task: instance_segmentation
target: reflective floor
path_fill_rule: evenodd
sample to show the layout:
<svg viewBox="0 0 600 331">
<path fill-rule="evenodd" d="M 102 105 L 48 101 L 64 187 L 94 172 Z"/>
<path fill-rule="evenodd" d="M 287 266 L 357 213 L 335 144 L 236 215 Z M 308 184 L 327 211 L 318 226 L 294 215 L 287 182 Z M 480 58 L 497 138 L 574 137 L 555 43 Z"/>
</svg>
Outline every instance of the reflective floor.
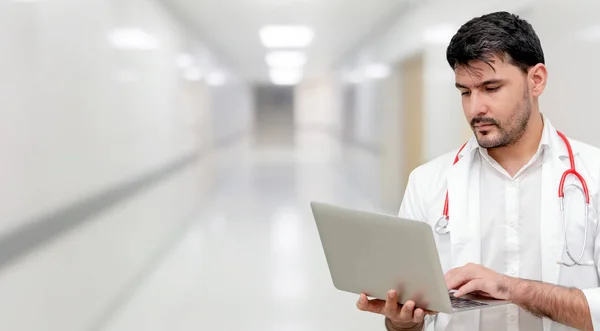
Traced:
<svg viewBox="0 0 600 331">
<path fill-rule="evenodd" d="M 357 183 L 368 182 L 374 170 L 372 160 L 361 152 L 346 148 L 327 135 L 313 132 L 296 136 L 295 147 L 280 146 L 251 148 L 252 143 L 240 143 L 222 152 L 212 160 L 214 168 L 222 171 L 222 179 L 209 200 L 203 202 L 203 208 L 186 233 L 106 325 L 103 331 L 158 330 L 164 331 L 203 330 L 291 331 L 300 330 L 380 330 L 383 326 L 381 317 L 356 310 L 356 295 L 339 291 L 333 287 L 309 207 L 309 200 L 320 200 L 360 208 L 374 209 L 376 202 L 368 197 L 373 195 Z M 356 177 L 359 172 L 363 174 L 361 179 Z M 370 172 L 358 171 L 370 168 Z"/>
</svg>

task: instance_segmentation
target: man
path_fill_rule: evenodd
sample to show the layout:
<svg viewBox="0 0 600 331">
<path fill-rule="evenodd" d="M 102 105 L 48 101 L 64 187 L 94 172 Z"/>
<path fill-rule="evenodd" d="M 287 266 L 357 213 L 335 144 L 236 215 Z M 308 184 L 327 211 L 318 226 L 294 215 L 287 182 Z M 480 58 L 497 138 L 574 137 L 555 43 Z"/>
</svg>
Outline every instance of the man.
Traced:
<svg viewBox="0 0 600 331">
<path fill-rule="evenodd" d="M 538 100 L 545 88 L 547 77 L 544 55 L 538 37 L 530 24 L 516 16 L 505 12 L 497 12 L 472 19 L 459 29 L 447 48 L 447 59 L 455 75 L 456 86 L 461 95 L 464 114 L 475 135 L 458 153 L 457 163 L 453 164 L 459 148 L 420 166 L 411 173 L 399 213 L 401 217 L 425 221 L 434 227 L 442 212 L 444 198 L 448 191 L 450 233 L 446 235 L 434 233 L 448 288 L 459 290 L 456 294 L 475 293 L 499 299 L 510 300 L 513 304 L 447 316 L 425 311 L 410 301 L 401 306 L 396 303 L 398 293 L 391 289 L 386 300 L 368 299 L 365 294 L 360 295 L 357 305 L 359 309 L 384 315 L 386 328 L 392 330 L 450 329 L 456 325 L 465 330 L 552 330 L 574 328 L 584 330 L 600 330 L 600 293 L 598 275 L 600 244 L 597 231 L 599 198 L 600 150 L 572 139 L 568 140 L 573 149 L 575 165 L 587 182 L 590 196 L 589 233 L 584 231 L 583 211 L 569 218 L 572 223 L 568 243 L 576 259 L 583 249 L 584 259 L 591 259 L 590 265 L 565 266 L 556 263 L 558 259 L 567 262 L 561 241 L 564 236 L 557 193 L 561 174 L 569 167 L 569 147 L 539 109 Z M 567 207 L 581 210 L 582 202 Z M 583 237 L 590 238 L 582 249 Z M 567 211 L 568 217 L 576 211 Z M 573 183 L 581 184 L 575 177 Z"/>
</svg>

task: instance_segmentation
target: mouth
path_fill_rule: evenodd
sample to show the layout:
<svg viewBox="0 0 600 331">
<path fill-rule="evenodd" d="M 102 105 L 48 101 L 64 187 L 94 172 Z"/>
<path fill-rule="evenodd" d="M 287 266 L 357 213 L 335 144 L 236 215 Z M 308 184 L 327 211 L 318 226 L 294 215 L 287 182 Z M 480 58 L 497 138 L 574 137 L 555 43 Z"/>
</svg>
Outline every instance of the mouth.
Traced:
<svg viewBox="0 0 600 331">
<path fill-rule="evenodd" d="M 495 125 L 493 124 L 478 124 L 480 125 L 476 125 L 474 128 L 478 130 L 486 130 L 491 128 Z"/>
</svg>

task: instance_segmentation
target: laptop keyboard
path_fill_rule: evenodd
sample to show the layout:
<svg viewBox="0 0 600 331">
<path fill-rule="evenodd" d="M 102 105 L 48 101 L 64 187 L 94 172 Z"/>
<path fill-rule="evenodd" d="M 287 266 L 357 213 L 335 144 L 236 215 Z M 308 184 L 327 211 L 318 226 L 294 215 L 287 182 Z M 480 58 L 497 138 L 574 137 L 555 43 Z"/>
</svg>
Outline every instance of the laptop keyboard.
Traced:
<svg viewBox="0 0 600 331">
<path fill-rule="evenodd" d="M 458 298 L 453 296 L 455 295 L 451 294 L 449 294 L 451 302 L 453 308 L 468 308 L 473 307 L 484 306 L 488 305 L 488 304 L 475 301 L 463 298 Z"/>
</svg>

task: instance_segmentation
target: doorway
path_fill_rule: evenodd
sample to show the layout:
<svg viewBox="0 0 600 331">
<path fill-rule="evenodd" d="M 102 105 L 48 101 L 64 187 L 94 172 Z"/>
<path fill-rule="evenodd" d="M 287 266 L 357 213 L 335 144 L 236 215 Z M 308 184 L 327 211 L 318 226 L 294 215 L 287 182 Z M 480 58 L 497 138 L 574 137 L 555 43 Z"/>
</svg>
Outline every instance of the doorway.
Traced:
<svg viewBox="0 0 600 331">
<path fill-rule="evenodd" d="M 294 88 L 286 86 L 258 85 L 254 89 L 255 95 L 255 123 L 254 142 L 256 147 L 292 147 L 294 143 Z"/>
</svg>

